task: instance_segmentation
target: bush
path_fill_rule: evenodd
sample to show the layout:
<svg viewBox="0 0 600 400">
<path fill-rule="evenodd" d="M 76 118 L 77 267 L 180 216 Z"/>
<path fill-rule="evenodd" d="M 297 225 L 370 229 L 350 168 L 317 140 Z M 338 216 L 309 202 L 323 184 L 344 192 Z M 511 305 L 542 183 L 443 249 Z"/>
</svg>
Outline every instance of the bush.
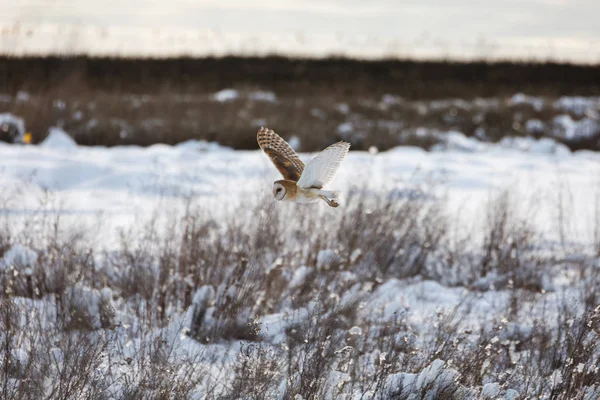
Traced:
<svg viewBox="0 0 600 400">
<path fill-rule="evenodd" d="M 380 194 L 366 188 L 352 192 L 345 207 L 334 214 L 323 208 L 306 209 L 283 203 L 274 208 L 263 198 L 232 207 L 218 220 L 190 201 L 182 207 L 162 208 L 118 235 L 120 244 L 109 251 L 98 248 L 85 226 L 68 231 L 56 215 L 36 216 L 19 233 L 9 224 L 0 224 L 5 248 L 0 269 L 3 290 L 0 296 L 0 386 L 3 398 L 284 398 L 451 398 L 524 397 L 593 398 L 600 394 L 598 281 L 595 262 L 569 263 L 537 253 L 546 241 L 526 220 L 518 202 L 510 202 L 511 192 L 500 193 L 481 214 L 482 240 L 472 231 L 462 238 L 455 236 L 457 221 L 447 217 L 444 200 L 417 190 Z M 577 272 L 579 278 L 552 291 L 540 290 L 539 281 L 554 281 L 558 267 Z M 476 284 L 478 279 L 496 277 L 493 285 Z"/>
</svg>

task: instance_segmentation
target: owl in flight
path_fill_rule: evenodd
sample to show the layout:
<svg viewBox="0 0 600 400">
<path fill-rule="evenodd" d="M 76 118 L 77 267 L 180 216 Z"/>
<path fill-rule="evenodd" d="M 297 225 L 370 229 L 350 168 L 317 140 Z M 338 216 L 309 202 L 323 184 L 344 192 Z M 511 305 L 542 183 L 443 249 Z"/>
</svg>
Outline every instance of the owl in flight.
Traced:
<svg viewBox="0 0 600 400">
<path fill-rule="evenodd" d="M 274 182 L 273 193 L 276 200 L 300 203 L 311 203 L 323 199 L 330 207 L 338 207 L 340 193 L 336 191 L 322 190 L 324 186 L 331 182 L 340 166 L 342 161 L 349 151 L 350 144 L 342 141 L 333 144 L 322 151 L 305 166 L 296 153 L 289 144 L 272 130 L 261 127 L 257 133 L 257 140 L 259 145 L 268 156 L 285 179 Z"/>
</svg>

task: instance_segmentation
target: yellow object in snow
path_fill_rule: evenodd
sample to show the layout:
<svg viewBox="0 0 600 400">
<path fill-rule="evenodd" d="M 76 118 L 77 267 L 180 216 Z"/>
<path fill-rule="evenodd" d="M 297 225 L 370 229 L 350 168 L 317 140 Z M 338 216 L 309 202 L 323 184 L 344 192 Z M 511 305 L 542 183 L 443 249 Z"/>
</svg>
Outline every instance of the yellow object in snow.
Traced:
<svg viewBox="0 0 600 400">
<path fill-rule="evenodd" d="M 27 144 L 31 144 L 32 138 L 32 134 L 30 132 L 26 132 L 24 135 L 23 142 Z"/>
</svg>

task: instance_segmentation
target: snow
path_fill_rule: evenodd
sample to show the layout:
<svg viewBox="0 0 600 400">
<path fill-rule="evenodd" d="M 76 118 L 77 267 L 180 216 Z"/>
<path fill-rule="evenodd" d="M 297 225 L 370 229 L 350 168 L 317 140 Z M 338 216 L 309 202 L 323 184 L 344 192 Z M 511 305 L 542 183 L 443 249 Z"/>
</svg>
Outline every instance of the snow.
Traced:
<svg viewBox="0 0 600 400">
<path fill-rule="evenodd" d="M 202 286 L 195 294 L 193 299 L 192 304 L 203 307 L 206 307 L 213 299 L 215 295 L 214 289 L 210 286 Z"/>
<path fill-rule="evenodd" d="M 300 286 L 305 280 L 307 276 L 311 273 L 312 273 L 312 269 L 303 265 L 295 270 L 293 276 L 288 285 L 289 288 L 294 288 Z"/>
<path fill-rule="evenodd" d="M 66 295 L 69 306 L 69 311 L 71 314 L 70 322 L 76 324 L 89 324 L 89 328 L 97 329 L 101 327 L 101 303 L 102 295 L 100 291 L 95 289 L 91 289 L 81 285 L 77 284 L 67 289 Z"/>
<path fill-rule="evenodd" d="M 516 400 L 519 398 L 519 394 L 516 390 L 512 389 L 507 389 L 504 395 L 504 399 L 507 400 Z"/>
<path fill-rule="evenodd" d="M 443 152 L 452 151 L 469 153 L 502 152 L 505 150 L 515 150 L 523 152 L 546 154 L 553 154 L 565 156 L 569 155 L 571 152 L 567 146 L 549 138 L 543 138 L 537 139 L 530 137 L 513 137 L 507 136 L 502 138 L 498 143 L 494 144 L 480 141 L 474 137 L 467 137 L 463 133 L 454 131 L 443 133 L 434 133 L 434 135 L 441 138 L 442 142 L 432 146 L 431 151 L 436 152 Z"/>
<path fill-rule="evenodd" d="M 341 103 L 337 105 L 336 108 L 339 112 L 343 114 L 347 114 L 350 112 L 350 108 L 348 104 L 344 103 Z"/>
<path fill-rule="evenodd" d="M 544 106 L 544 100 L 540 99 L 539 97 L 531 96 L 521 93 L 516 93 L 510 100 L 510 104 L 514 105 L 525 104 L 530 105 L 537 111 L 541 111 Z"/>
<path fill-rule="evenodd" d="M 525 125 L 526 131 L 530 134 L 543 133 L 544 131 L 544 126 L 543 122 L 537 119 L 528 119 Z"/>
<path fill-rule="evenodd" d="M 213 94 L 212 98 L 216 101 L 221 102 L 226 102 L 234 100 L 238 98 L 239 96 L 238 91 L 233 89 L 223 89 Z"/>
<path fill-rule="evenodd" d="M 25 129 L 24 120 L 21 118 L 14 115 L 10 113 L 0 113 L 0 125 L 7 123 L 7 124 L 11 124 L 16 126 L 18 130 L 20 135 L 22 135 L 25 133 Z"/>
<path fill-rule="evenodd" d="M 543 154 L 567 156 L 571 153 L 568 147 L 550 138 L 544 138 L 536 139 L 529 137 L 503 137 L 499 143 L 503 147 L 509 149 L 513 149 L 525 152 Z"/>
<path fill-rule="evenodd" d="M 211 98 L 215 101 L 223 103 L 232 101 L 242 97 L 243 94 L 245 98 L 253 101 L 264 102 L 268 102 L 273 103 L 277 101 L 277 97 L 274 92 L 268 91 L 257 90 L 244 93 L 240 93 L 238 90 L 227 88 L 219 91 L 213 94 Z"/>
<path fill-rule="evenodd" d="M 17 141 L 21 141 L 25 133 L 25 124 L 23 119 L 10 113 L 0 113 L 0 129 L 5 129 L 5 126 L 10 125 L 15 126 L 17 130 L 18 134 L 15 138 Z"/>
<path fill-rule="evenodd" d="M 276 102 L 277 99 L 276 94 L 270 91 L 254 91 L 249 93 L 248 98 L 252 100 L 258 101 L 271 102 Z"/>
<path fill-rule="evenodd" d="M 209 142 L 202 140 L 191 139 L 186 141 L 179 143 L 174 146 L 175 148 L 184 149 L 191 151 L 205 152 L 218 151 L 226 151 L 231 149 L 223 147 L 214 142 Z"/>
<path fill-rule="evenodd" d="M 337 131 L 342 135 L 351 133 L 354 129 L 354 127 L 352 123 L 350 122 L 343 122 L 345 123 L 341 123 L 337 128 Z"/>
<path fill-rule="evenodd" d="M 485 144 L 473 138 L 467 138 L 463 133 L 454 131 L 450 131 L 444 135 L 444 143 L 433 146 L 432 151 L 442 151 L 451 150 L 465 152 L 473 152 L 482 151 L 486 147 Z"/>
<path fill-rule="evenodd" d="M 592 110 L 596 110 L 600 109 L 600 97 L 565 96 L 561 97 L 553 103 L 553 107 L 560 110 L 568 112 L 572 112 L 579 116 L 583 116 L 587 111 Z"/>
<path fill-rule="evenodd" d="M 333 250 L 325 249 L 327 250 L 322 250 L 318 252 L 317 257 L 317 266 L 319 269 L 324 268 L 328 268 L 335 264 L 335 263 L 339 262 L 339 257 L 337 253 Z"/>
<path fill-rule="evenodd" d="M 404 374 L 404 373 L 392 375 L 387 378 L 387 385 L 390 392 L 396 394 L 398 398 L 435 400 L 446 391 L 456 385 L 455 381 L 459 374 L 456 370 L 447 367 L 444 361 L 440 360 L 435 360 L 418 374 Z M 460 398 L 472 398 L 467 393 L 463 393 L 464 397 Z"/>
<path fill-rule="evenodd" d="M 63 149 L 72 149 L 77 147 L 77 145 L 73 138 L 67 134 L 64 130 L 52 126 L 49 130 L 48 136 L 40 143 L 40 147 L 52 149 L 60 148 Z"/>
<path fill-rule="evenodd" d="M 537 111 L 542 111 L 544 104 L 544 100 L 534 96 L 529 96 L 522 93 L 517 93 L 510 99 L 509 103 L 513 105 L 518 105 L 523 104 L 530 105 Z"/>
<path fill-rule="evenodd" d="M 28 92 L 20 90 L 20 91 L 17 92 L 16 97 L 16 102 L 19 103 L 26 103 L 30 101 L 30 96 Z"/>
<path fill-rule="evenodd" d="M 600 134 L 600 123 L 596 120 L 586 117 L 579 120 L 574 120 L 569 114 L 557 115 L 553 120 L 553 134 L 557 137 L 561 137 L 570 140 L 574 140 L 591 137 Z"/>
<path fill-rule="evenodd" d="M 300 146 L 301 142 L 299 138 L 296 136 L 291 136 L 288 141 L 288 143 L 295 151 L 299 151 Z"/>
<path fill-rule="evenodd" d="M 483 386 L 482 393 L 481 393 L 484 398 L 495 398 L 500 392 L 500 385 L 497 383 L 488 383 Z"/>
<path fill-rule="evenodd" d="M 358 326 L 353 326 L 348 332 L 350 335 L 355 336 L 359 336 L 363 334 L 362 328 L 361 328 Z"/>
<path fill-rule="evenodd" d="M 0 270 L 2 270 L 11 267 L 15 267 L 18 269 L 22 269 L 25 271 L 30 267 L 36 264 L 38 257 L 36 252 L 22 245 L 17 243 L 10 247 L 4 254 L 0 259 Z"/>
<path fill-rule="evenodd" d="M 159 144 L 148 147 L 122 146 L 110 148 L 78 146 L 64 131 L 55 128 L 40 146 L 0 145 L 1 215 L 16 226 L 24 226 L 29 218 L 48 212 L 58 213 L 63 221 L 77 227 L 88 223 L 94 228 L 101 221 L 103 234 L 94 239 L 100 253 L 114 251 L 119 245 L 117 228 L 127 229 L 151 218 L 155 209 L 164 209 L 174 216 L 192 198 L 217 220 L 238 202 L 268 197 L 272 182 L 280 177 L 261 150 L 237 151 L 212 143 L 192 140 L 173 146 Z M 491 194 L 506 188 L 515 189 L 521 203 L 533 203 L 537 212 L 530 221 L 540 231 L 550 231 L 555 220 L 557 184 L 568 187 L 573 213 L 568 238 L 584 246 L 593 242 L 594 200 L 599 190 L 600 154 L 592 152 L 572 152 L 552 139 L 506 138 L 496 144 L 484 143 L 457 132 L 445 132 L 446 144 L 430 152 L 415 147 L 401 147 L 383 152 L 351 151 L 331 186 L 346 195 L 365 186 L 374 197 L 391 193 L 405 196 L 413 186 L 422 187 L 428 196 L 445 199 L 450 215 L 460 214 L 465 226 L 475 225 Z M 433 280 L 421 278 L 379 280 L 376 275 L 371 282 L 353 285 L 355 270 L 349 269 L 338 274 L 338 281 L 349 286 L 337 292 L 333 288 L 327 296 L 343 305 L 356 303 L 357 320 L 382 323 L 402 317 L 409 326 L 424 326 L 435 322 L 439 315 L 476 296 L 473 311 L 482 321 L 508 306 L 508 293 L 502 290 L 474 293 L 462 287 L 445 286 Z M 475 390 L 462 387 L 456 382 L 459 372 L 445 361 L 438 359 L 412 372 L 389 375 L 385 387 L 404 399 L 417 392 L 423 393 L 421 398 L 434 399 L 448 387 L 456 388 L 463 398 L 518 398 L 519 393 L 489 381 Z M 149 335 L 163 335 L 180 346 L 170 357 L 191 357 L 198 352 L 198 346 L 229 363 L 237 354 L 240 343 L 202 345 L 184 333 L 196 317 L 199 326 L 208 327 L 215 323 L 215 304 L 226 288 L 204 285 L 193 288 L 192 304 L 183 314 L 175 314 L 167 326 L 152 331 Z M 90 288 L 74 283 L 66 290 L 73 317 L 83 318 L 92 330 L 103 325 L 103 307 L 119 301 L 117 293 L 108 288 Z M 355 249 L 345 260 L 329 244 L 323 243 L 313 264 L 294 266 L 287 279 L 288 290 L 300 287 L 311 275 L 347 262 L 354 266 L 369 256 L 369 249 Z M 259 317 L 265 345 L 283 346 L 292 324 L 307 319 L 314 310 L 309 307 L 292 310 L 290 299 L 284 299 L 282 309 Z M 39 254 L 19 242 L 11 244 L 0 260 L 0 270 L 12 266 L 26 269 L 37 262 Z M 509 322 L 497 335 L 496 340 L 526 341 L 531 337 L 533 324 Z M 349 340 L 359 340 L 370 333 L 354 322 L 345 329 Z M 495 284 L 498 277 L 491 272 L 481 282 L 475 281 L 474 288 L 486 289 Z M 267 261 L 273 272 L 289 260 L 289 255 L 279 255 Z M 39 200 L 47 190 L 52 192 L 52 202 L 40 211 Z M 216 102 L 237 98 L 238 92 L 215 93 Z M 323 212 L 324 223 L 330 212 L 342 212 L 315 203 L 313 210 Z M 125 326 L 140 323 L 123 314 L 116 318 Z M 345 381 L 347 374 L 336 370 L 332 385 Z M 563 293 L 546 293 L 549 303 L 555 304 Z M 472 329 L 474 322 L 468 318 L 461 322 L 461 328 Z M 134 340 L 125 351 L 134 354 L 138 343 Z M 415 339 L 416 346 L 427 338 L 422 331 Z M 335 350 L 356 351 L 351 343 Z M 61 357 L 61 350 L 51 349 L 57 359 Z M 306 161 L 313 156 L 302 153 L 300 157 Z M 440 181 L 440 188 L 430 184 L 431 180 Z M 16 352 L 13 357 L 23 360 L 23 354 Z M 273 201 L 270 207 L 286 207 Z M 557 371 L 553 377 L 557 383 L 561 377 Z M 377 354 L 378 359 L 385 360 L 385 355 Z"/>
<path fill-rule="evenodd" d="M 156 207 L 164 196 L 172 197 L 171 206 L 183 205 L 189 196 L 206 204 L 223 204 L 214 210 L 218 214 L 244 196 L 260 196 L 270 191 L 270 184 L 280 177 L 266 156 L 260 151 L 232 151 L 217 144 L 200 141 L 188 141 L 175 146 L 156 145 L 145 148 L 134 146 L 121 146 L 110 148 L 77 146 L 64 131 L 54 128 L 42 146 L 24 146 L 0 145 L 0 183 L 7 191 L 18 187 L 23 194 L 18 201 L 14 200 L 9 210 L 12 215 L 34 212 L 38 200 L 45 190 L 53 190 L 56 205 L 66 217 L 64 221 L 90 219 L 100 212 L 104 214 L 104 221 L 109 227 L 128 226 L 140 215 L 147 214 Z M 382 192 L 397 191 L 416 179 L 435 179 L 441 181 L 450 210 L 462 207 L 465 218 L 481 209 L 493 191 L 512 186 L 518 188 L 523 199 L 543 193 L 552 193 L 559 178 L 569 186 L 576 211 L 573 235 L 578 239 L 589 240 L 593 201 L 598 185 L 594 177 L 595 171 L 600 171 L 600 155 L 587 151 L 572 152 L 552 139 L 506 138 L 497 144 L 483 143 L 456 132 L 447 135 L 450 149 L 436 148 L 432 153 L 411 147 L 401 147 L 377 153 L 351 151 L 330 187 L 346 196 L 351 189 L 365 185 Z M 537 220 L 543 228 L 554 214 L 555 205 L 549 198 L 539 203 Z M 301 158 L 307 162 L 313 155 L 301 154 Z M 110 242 L 110 236 L 102 241 Z"/>
</svg>

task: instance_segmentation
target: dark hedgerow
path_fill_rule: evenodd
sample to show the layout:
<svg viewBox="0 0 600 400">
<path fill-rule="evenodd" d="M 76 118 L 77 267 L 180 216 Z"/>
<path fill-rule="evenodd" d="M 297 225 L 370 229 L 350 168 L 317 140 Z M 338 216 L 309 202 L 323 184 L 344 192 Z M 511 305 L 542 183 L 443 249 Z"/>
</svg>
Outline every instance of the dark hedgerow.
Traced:
<svg viewBox="0 0 600 400">
<path fill-rule="evenodd" d="M 403 144 L 426 148 L 445 143 L 447 131 L 458 132 L 485 142 L 497 142 L 506 137 L 525 136 L 554 138 L 572 149 L 600 149 L 599 105 L 565 107 L 554 104 L 563 96 L 595 96 L 600 92 L 600 72 L 598 67 L 547 63 L 543 64 L 390 60 L 370 61 L 335 58 L 316 60 L 278 57 L 250 58 L 231 57 L 194 59 L 129 59 L 82 57 L 45 57 L 14 58 L 0 56 L 0 113 L 8 112 L 22 118 L 36 143 L 43 141 L 51 127 L 61 127 L 80 144 L 94 146 L 174 144 L 191 139 L 202 139 L 238 149 L 257 149 L 254 133 L 261 125 L 268 125 L 287 138 L 296 137 L 299 151 L 317 151 L 338 140 L 350 141 L 354 150 L 367 150 L 373 146 L 383 151 Z M 215 96 L 220 90 L 231 90 L 224 97 Z M 522 93 L 536 97 L 532 101 Z"/>
</svg>

